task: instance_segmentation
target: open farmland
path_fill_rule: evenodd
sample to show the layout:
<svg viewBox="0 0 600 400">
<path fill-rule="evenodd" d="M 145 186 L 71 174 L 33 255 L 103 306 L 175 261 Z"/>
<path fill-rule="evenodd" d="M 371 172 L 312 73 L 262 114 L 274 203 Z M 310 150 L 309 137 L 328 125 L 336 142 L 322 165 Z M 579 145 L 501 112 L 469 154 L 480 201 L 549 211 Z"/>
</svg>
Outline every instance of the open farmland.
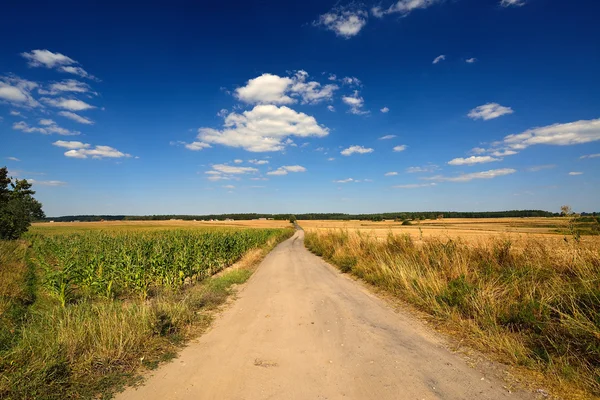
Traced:
<svg viewBox="0 0 600 400">
<path fill-rule="evenodd" d="M 110 396 L 117 386 L 131 379 L 140 369 L 153 367 L 160 361 L 172 357 L 178 345 L 207 327 L 211 317 L 209 311 L 225 301 L 231 292 L 232 285 L 244 282 L 250 275 L 254 266 L 272 247 L 292 234 L 292 228 L 257 229 L 237 227 L 195 227 L 191 229 L 173 229 L 172 225 L 161 224 L 159 229 L 127 224 L 124 230 L 109 224 L 110 229 L 84 229 L 90 225 L 81 223 L 69 232 L 70 225 L 37 226 L 21 241 L 0 241 L 0 316 L 0 398 L 96 398 Z M 239 268 L 223 271 L 236 262 Z"/>
<path fill-rule="evenodd" d="M 462 239 L 472 243 L 479 243 L 492 238 L 512 238 L 516 239 L 526 237 L 552 241 L 563 241 L 571 236 L 569 229 L 569 218 L 454 218 L 431 220 L 411 221 L 409 225 L 403 225 L 402 221 L 384 221 L 378 222 L 351 220 L 305 220 L 297 222 L 308 232 L 338 230 L 346 230 L 360 233 L 379 238 L 386 238 L 390 233 L 397 234 L 409 234 L 413 239 L 420 240 L 428 237 Z M 581 241 L 593 245 L 600 245 L 600 236 L 588 235 L 581 235 Z M 591 224 L 579 224 L 577 228 L 587 229 Z"/>
</svg>

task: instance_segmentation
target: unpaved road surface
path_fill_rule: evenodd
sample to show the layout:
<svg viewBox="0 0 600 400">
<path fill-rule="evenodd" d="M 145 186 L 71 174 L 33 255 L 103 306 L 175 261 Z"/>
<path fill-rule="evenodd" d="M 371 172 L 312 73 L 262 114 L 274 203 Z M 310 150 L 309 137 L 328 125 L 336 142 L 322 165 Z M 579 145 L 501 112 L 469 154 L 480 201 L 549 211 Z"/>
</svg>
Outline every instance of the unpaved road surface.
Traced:
<svg viewBox="0 0 600 400">
<path fill-rule="evenodd" d="M 233 304 L 219 316 L 210 330 L 183 350 L 175 360 L 157 369 L 141 387 L 128 389 L 116 397 L 121 400 L 178 399 L 370 399 L 520 399 L 531 398 L 525 393 L 509 393 L 500 381 L 486 375 L 467 365 L 462 357 L 447 350 L 440 339 L 412 317 L 396 312 L 383 301 L 306 250 L 303 243 L 304 232 L 298 231 L 292 238 L 279 245 L 267 256 Z"/>
</svg>

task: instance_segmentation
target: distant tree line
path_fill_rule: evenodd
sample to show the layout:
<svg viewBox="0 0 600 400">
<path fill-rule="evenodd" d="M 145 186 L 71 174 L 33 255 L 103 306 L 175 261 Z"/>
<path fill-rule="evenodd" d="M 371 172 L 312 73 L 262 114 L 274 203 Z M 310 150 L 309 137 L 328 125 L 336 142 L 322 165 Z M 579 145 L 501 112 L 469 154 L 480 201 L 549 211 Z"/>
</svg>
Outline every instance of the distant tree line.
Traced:
<svg viewBox="0 0 600 400">
<path fill-rule="evenodd" d="M 45 218 L 46 221 L 66 222 L 79 221 L 83 222 L 96 221 L 158 221 L 175 219 L 180 220 L 222 220 L 226 219 L 245 220 L 264 218 L 279 220 L 289 220 L 293 217 L 298 220 L 366 220 L 370 221 L 393 220 L 417 220 L 451 218 L 489 218 L 520 217 L 549 217 L 560 216 L 560 214 L 541 210 L 514 210 L 508 211 L 466 212 L 451 211 L 401 212 L 366 214 L 322 213 L 290 214 L 269 214 L 249 213 L 194 215 L 158 215 L 138 216 L 116 215 L 80 215 Z M 581 213 L 580 216 L 596 216 L 600 213 L 594 212 L 592 213 Z"/>
</svg>

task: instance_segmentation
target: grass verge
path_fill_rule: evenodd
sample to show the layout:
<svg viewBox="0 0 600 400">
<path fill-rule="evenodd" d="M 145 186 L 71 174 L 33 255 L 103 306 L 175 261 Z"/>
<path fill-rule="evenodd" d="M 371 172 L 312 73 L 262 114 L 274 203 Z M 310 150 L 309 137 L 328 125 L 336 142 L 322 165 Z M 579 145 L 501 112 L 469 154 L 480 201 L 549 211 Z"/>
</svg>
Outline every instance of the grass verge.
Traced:
<svg viewBox="0 0 600 400">
<path fill-rule="evenodd" d="M 417 243 L 408 235 L 390 235 L 383 241 L 364 235 L 338 231 L 306 233 L 305 240 L 307 248 L 346 272 L 350 273 L 411 303 L 432 316 L 450 331 L 477 349 L 493 353 L 500 361 L 518 367 L 521 372 L 528 371 L 545 385 L 566 398 L 575 399 L 597 398 L 600 394 L 600 249 L 571 242 L 555 246 L 533 239 L 522 238 L 516 247 L 509 241 L 497 238 L 475 245 L 457 240 L 426 239 L 423 243 Z"/>
<path fill-rule="evenodd" d="M 158 288 L 151 297 L 134 296 L 119 298 L 86 297 L 74 302 L 63 305 L 37 281 L 42 272 L 27 257 L 31 250 L 26 242 L 0 242 L 0 399 L 30 399 L 34 398 L 53 399 L 107 399 L 125 385 L 137 382 L 144 369 L 155 368 L 160 362 L 170 359 L 187 340 L 200 334 L 209 325 L 216 308 L 225 302 L 234 291 L 235 285 L 243 283 L 251 276 L 253 268 L 274 246 L 292 235 L 291 228 L 272 238 L 263 246 L 248 251 L 235 266 L 195 284 Z"/>
</svg>

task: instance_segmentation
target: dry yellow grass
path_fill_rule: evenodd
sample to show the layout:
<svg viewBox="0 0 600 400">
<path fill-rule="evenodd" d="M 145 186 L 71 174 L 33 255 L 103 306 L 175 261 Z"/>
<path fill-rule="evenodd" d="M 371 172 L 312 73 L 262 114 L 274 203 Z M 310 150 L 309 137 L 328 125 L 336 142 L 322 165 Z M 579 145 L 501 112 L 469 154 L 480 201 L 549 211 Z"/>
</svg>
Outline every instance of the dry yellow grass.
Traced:
<svg viewBox="0 0 600 400">
<path fill-rule="evenodd" d="M 347 221 L 325 220 L 306 220 L 298 221 L 299 225 L 308 232 L 322 232 L 330 230 L 347 230 L 353 232 L 358 232 L 379 238 L 386 238 L 389 233 L 398 234 L 409 234 L 415 240 L 433 237 L 452 239 L 460 238 L 468 242 L 476 244 L 481 243 L 491 238 L 517 239 L 522 237 L 541 239 L 545 241 L 564 241 L 564 235 L 557 232 L 557 230 L 565 230 L 568 226 L 568 218 L 458 218 L 450 219 L 415 221 L 410 225 L 402 225 L 402 222 L 392 221 L 373 222 L 353 220 Z M 581 241 L 586 244 L 600 246 L 600 236 L 583 236 Z"/>
<path fill-rule="evenodd" d="M 165 221 L 113 221 L 91 222 L 55 222 L 33 223 L 30 229 L 31 233 L 73 233 L 94 230 L 142 230 L 165 229 L 187 229 L 210 228 L 285 228 L 290 227 L 289 221 L 281 220 L 249 220 L 227 221 L 195 221 L 173 220 L 167 220 Z"/>
</svg>

